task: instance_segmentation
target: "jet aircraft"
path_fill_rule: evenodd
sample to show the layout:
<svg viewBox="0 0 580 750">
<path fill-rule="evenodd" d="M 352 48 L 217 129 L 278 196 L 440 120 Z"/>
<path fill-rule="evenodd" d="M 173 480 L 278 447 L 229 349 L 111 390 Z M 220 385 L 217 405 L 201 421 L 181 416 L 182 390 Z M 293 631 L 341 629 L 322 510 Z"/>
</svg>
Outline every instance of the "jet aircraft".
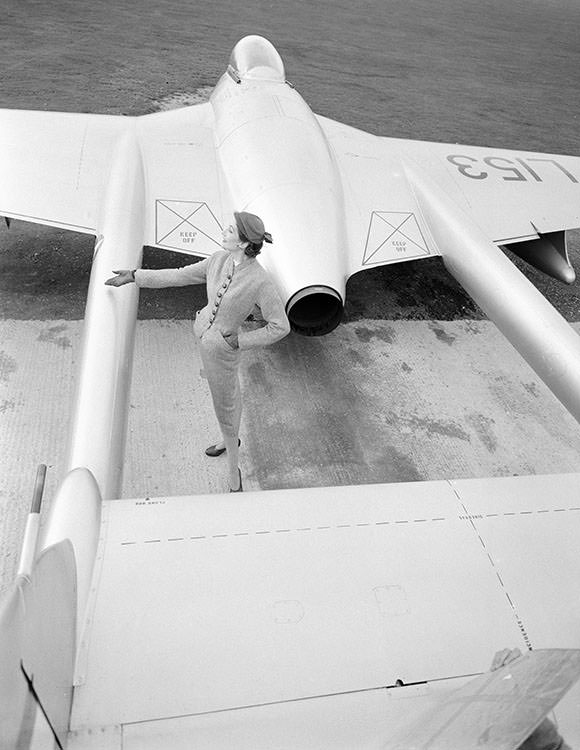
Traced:
<svg viewBox="0 0 580 750">
<path fill-rule="evenodd" d="M 579 742 L 580 602 L 577 595 L 580 474 L 245 493 L 234 501 L 229 496 L 120 499 L 138 290 L 132 286 L 116 292 L 102 284 L 113 268 L 138 268 L 144 244 L 204 257 L 219 249 L 222 224 L 235 208 L 262 215 L 276 243 L 259 257 L 278 285 L 295 332 L 323 336 L 340 323 L 348 277 L 367 268 L 440 255 L 447 267 L 572 413 L 580 421 L 580 349 L 577 335 L 500 250 L 506 245 L 535 266 L 568 283 L 575 278 L 566 253 L 565 230 L 580 226 L 580 159 L 576 157 L 377 137 L 314 114 L 287 79 L 280 55 L 266 39 L 250 35 L 239 42 L 208 103 L 135 118 L 49 112 L 0 110 L 0 215 L 86 232 L 96 237 L 66 471 L 40 534 L 38 530 L 42 474 L 26 531 L 17 578 L 0 611 L 0 729 L 6 748 L 132 748 L 239 747 L 516 748 L 554 706 L 568 742 Z M 516 643 L 526 653 L 514 666 L 487 673 L 493 650 Z"/>
</svg>

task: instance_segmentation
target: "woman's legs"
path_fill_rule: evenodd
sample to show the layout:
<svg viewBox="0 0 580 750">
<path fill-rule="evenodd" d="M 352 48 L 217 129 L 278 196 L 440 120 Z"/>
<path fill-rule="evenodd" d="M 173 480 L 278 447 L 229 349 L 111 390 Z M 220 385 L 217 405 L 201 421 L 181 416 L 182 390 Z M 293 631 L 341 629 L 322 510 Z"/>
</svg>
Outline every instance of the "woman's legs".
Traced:
<svg viewBox="0 0 580 750">
<path fill-rule="evenodd" d="M 205 334 L 200 343 L 201 355 L 217 419 L 219 423 L 223 438 L 223 442 L 217 444 L 217 449 L 225 447 L 228 461 L 228 477 L 230 488 L 236 490 L 239 486 L 238 455 L 239 455 L 238 438 L 241 415 L 241 392 L 238 374 L 239 356 L 239 351 L 227 349 L 228 345 L 221 340 L 221 334 L 217 334 L 220 338 L 213 338 Z"/>
<path fill-rule="evenodd" d="M 230 488 L 233 490 L 239 489 L 239 482 L 240 478 L 238 460 L 239 452 L 238 441 L 237 437 L 233 438 L 227 437 L 224 440 L 226 451 L 226 455 L 228 463 L 228 476 Z"/>
<path fill-rule="evenodd" d="M 240 477 L 239 470 L 239 441 L 238 439 L 242 408 L 241 393 L 238 372 L 236 366 L 235 375 L 233 401 L 231 415 L 231 419 L 229 422 L 227 432 L 221 424 L 228 463 L 229 483 L 231 489 L 236 490 L 239 488 Z"/>
</svg>

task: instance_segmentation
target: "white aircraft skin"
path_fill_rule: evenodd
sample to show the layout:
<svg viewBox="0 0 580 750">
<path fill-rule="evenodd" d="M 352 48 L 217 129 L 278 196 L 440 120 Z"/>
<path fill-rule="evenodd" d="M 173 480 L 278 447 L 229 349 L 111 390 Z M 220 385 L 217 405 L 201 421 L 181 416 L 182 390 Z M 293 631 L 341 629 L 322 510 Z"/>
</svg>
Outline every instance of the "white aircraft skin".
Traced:
<svg viewBox="0 0 580 750">
<path fill-rule="evenodd" d="M 266 217 L 276 243 L 276 252 L 264 254 L 264 264 L 277 280 L 287 306 L 290 311 L 298 295 L 304 295 L 309 288 L 320 286 L 340 302 L 344 301 L 346 281 L 349 275 L 347 232 L 340 175 L 327 140 L 314 114 L 298 93 L 286 84 L 283 64 L 273 49 L 263 47 L 268 66 L 256 66 L 251 57 L 252 49 L 242 44 L 231 60 L 236 70 L 248 66 L 252 73 L 246 86 L 242 86 L 227 74 L 222 77 L 211 96 L 211 102 L 214 112 L 217 150 L 234 204 L 244 206 L 250 211 Z M 271 116 L 283 112 L 284 118 Z"/>
<path fill-rule="evenodd" d="M 0 611 L 0 733 L 7 748 L 68 748 L 305 747 L 517 747 L 553 705 L 568 742 L 580 742 L 577 687 L 561 701 L 580 676 L 580 603 L 577 596 L 580 475 L 247 493 L 233 501 L 229 496 L 120 500 L 138 291 L 134 284 L 115 290 L 103 284 L 113 268 L 139 268 L 144 243 L 204 256 L 218 249 L 222 224 L 234 208 L 262 215 L 276 243 L 259 257 L 276 281 L 296 330 L 321 335 L 339 322 L 348 276 L 367 267 L 438 255 L 576 418 L 580 420 L 580 351 L 576 334 L 496 247 L 515 241 L 540 241 L 550 270 L 571 281 L 565 250 L 554 248 L 553 233 L 580 225 L 580 158 L 381 139 L 316 116 L 286 80 L 282 61 L 270 42 L 255 36 L 240 40 L 209 104 L 138 118 L 0 111 L 0 151 L 4 158 L 0 214 L 96 234 L 66 472 L 39 537 L 37 506 L 30 515 L 17 578 Z M 494 650 L 517 644 L 526 653 L 517 667 L 486 675 Z M 49 192 L 38 174 L 63 175 Z"/>
</svg>

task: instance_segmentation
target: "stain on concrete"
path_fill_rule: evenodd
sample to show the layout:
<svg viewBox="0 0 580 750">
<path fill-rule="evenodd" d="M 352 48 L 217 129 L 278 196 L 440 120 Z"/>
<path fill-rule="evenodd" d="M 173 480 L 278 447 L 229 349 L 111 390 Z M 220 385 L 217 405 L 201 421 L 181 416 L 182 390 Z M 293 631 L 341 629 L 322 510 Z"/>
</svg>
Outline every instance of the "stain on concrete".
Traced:
<svg viewBox="0 0 580 750">
<path fill-rule="evenodd" d="M 456 336 L 447 332 L 441 324 L 434 322 L 430 322 L 429 325 L 430 330 L 434 333 L 438 340 L 451 346 L 455 342 Z"/>
<path fill-rule="evenodd" d="M 403 426 L 413 431 L 422 430 L 426 432 L 430 435 L 439 435 L 459 439 L 468 442 L 472 441 L 469 435 L 457 422 L 451 420 L 433 419 L 416 415 L 402 416 L 398 414 L 390 413 L 385 417 L 388 424 L 399 427 Z"/>
<path fill-rule="evenodd" d="M 401 367 L 401 368 L 405 373 L 409 373 L 413 371 L 413 368 L 409 366 L 406 362 L 402 362 Z"/>
<path fill-rule="evenodd" d="M 540 398 L 540 392 L 538 387 L 536 383 L 532 382 L 522 382 L 523 388 L 536 398 Z"/>
<path fill-rule="evenodd" d="M 385 429 L 384 423 L 373 416 L 373 405 L 358 384 L 357 378 L 345 378 L 343 368 L 338 367 L 329 347 L 320 341 L 290 338 L 282 342 L 266 368 L 271 374 L 273 361 L 278 374 L 285 372 L 287 359 L 292 365 L 294 376 L 272 384 L 272 394 L 259 409 L 244 410 L 244 449 L 257 458 L 254 479 L 262 489 L 314 486 L 352 485 L 390 481 L 413 481 L 421 478 L 420 473 L 402 444 L 397 450 L 388 446 L 395 440 Z M 244 389 L 250 387 L 250 382 L 263 383 L 261 370 L 249 366 L 246 373 L 242 373 Z M 274 442 L 271 438 L 272 434 L 278 435 Z"/>
<path fill-rule="evenodd" d="M 488 387 L 490 392 L 501 408 L 506 415 L 525 415 L 529 415 L 530 403 L 523 390 L 520 381 L 512 379 L 512 376 L 502 375 L 488 377 Z"/>
<path fill-rule="evenodd" d="M 495 420 L 480 413 L 470 413 L 467 417 L 468 422 L 474 429 L 478 437 L 490 453 L 496 452 L 497 444 L 497 439 L 493 430 L 493 425 L 495 425 Z"/>
<path fill-rule="evenodd" d="M 347 353 L 352 363 L 359 366 L 366 367 L 370 364 L 370 358 L 366 356 L 361 352 L 352 348 L 347 349 Z"/>
<path fill-rule="evenodd" d="M 3 351 L 0 351 L 0 381 L 9 382 L 11 374 L 17 371 L 18 367 L 16 360 L 15 360 Z"/>
<path fill-rule="evenodd" d="M 251 362 L 247 368 L 247 376 L 252 384 L 252 388 L 259 389 L 261 388 L 265 394 L 270 398 L 273 394 L 273 384 L 271 379 L 268 375 L 265 365 L 262 361 L 256 360 L 258 361 Z"/>
<path fill-rule="evenodd" d="M 9 410 L 13 410 L 15 407 L 15 402 L 11 400 L 4 400 L 0 402 L 0 413 L 3 413 Z"/>
<path fill-rule="evenodd" d="M 416 465 L 408 455 L 398 450 L 392 445 L 386 445 L 384 449 L 385 455 L 385 462 L 389 468 L 389 478 L 387 481 L 396 481 L 400 482 L 409 481 L 421 481 L 425 478 Z M 386 481 L 378 478 L 371 480 L 374 481 Z"/>
<path fill-rule="evenodd" d="M 43 342 L 50 342 L 63 349 L 71 348 L 71 343 L 69 337 L 58 335 L 67 330 L 67 326 L 64 324 L 58 325 L 49 327 L 40 332 L 37 340 Z"/>
<path fill-rule="evenodd" d="M 367 343 L 373 339 L 377 339 L 386 343 L 391 344 L 394 342 L 396 333 L 393 327 L 387 326 L 378 327 L 374 330 L 364 326 L 356 326 L 354 329 L 355 334 L 360 341 L 364 343 Z"/>
</svg>

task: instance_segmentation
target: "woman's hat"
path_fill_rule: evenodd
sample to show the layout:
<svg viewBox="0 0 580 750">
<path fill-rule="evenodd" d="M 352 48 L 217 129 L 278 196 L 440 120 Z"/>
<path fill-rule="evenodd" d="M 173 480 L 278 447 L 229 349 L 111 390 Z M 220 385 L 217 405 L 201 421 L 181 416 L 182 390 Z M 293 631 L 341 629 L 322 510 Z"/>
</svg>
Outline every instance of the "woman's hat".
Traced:
<svg viewBox="0 0 580 750">
<path fill-rule="evenodd" d="M 234 216 L 241 239 L 245 239 L 254 244 L 260 244 L 263 242 L 272 243 L 272 236 L 267 232 L 261 219 L 256 215 L 246 212 L 234 212 Z"/>
</svg>

